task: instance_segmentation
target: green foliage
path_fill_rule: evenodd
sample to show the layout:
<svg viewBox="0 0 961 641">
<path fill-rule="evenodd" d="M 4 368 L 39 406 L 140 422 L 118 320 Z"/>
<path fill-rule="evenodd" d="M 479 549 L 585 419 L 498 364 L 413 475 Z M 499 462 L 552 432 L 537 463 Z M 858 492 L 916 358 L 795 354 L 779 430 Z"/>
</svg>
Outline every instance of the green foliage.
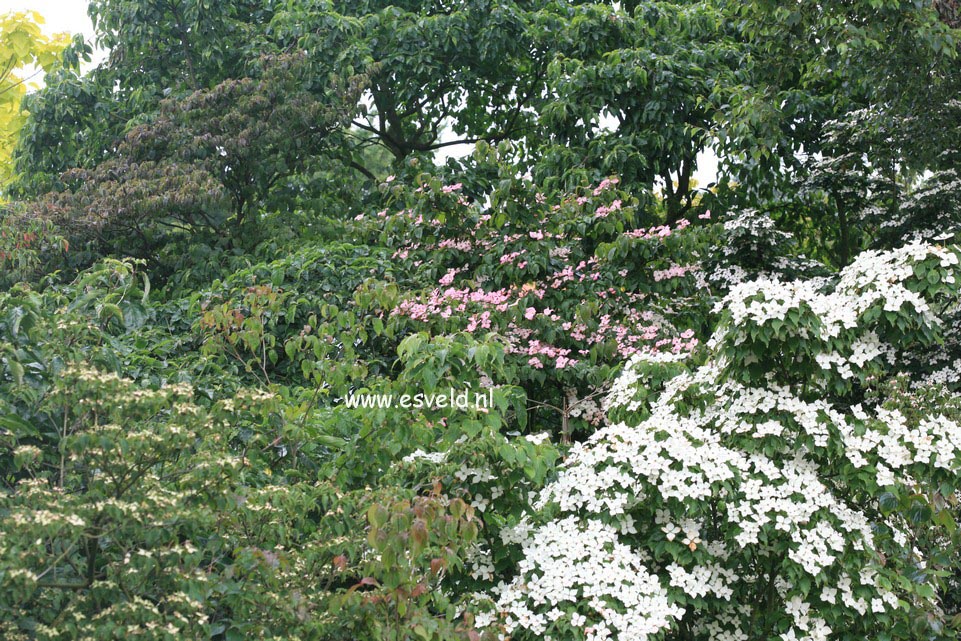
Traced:
<svg viewBox="0 0 961 641">
<path fill-rule="evenodd" d="M 903 355 L 940 339 L 939 301 L 957 299 L 960 250 L 915 244 L 887 253 L 865 252 L 833 280 L 784 282 L 764 278 L 739 284 L 724 300 L 722 317 L 705 358 L 678 364 L 678 359 L 644 353 L 631 361 L 613 388 L 609 404 L 624 421 L 604 426 L 570 455 L 536 501 L 536 509 L 512 533 L 524 556 L 510 585 L 490 593 L 496 607 L 482 616 L 489 626 L 521 640 L 568 632 L 580 639 L 599 627 L 625 639 L 640 625 L 660 638 L 830 638 L 949 639 L 957 635 L 954 601 L 957 528 L 957 471 L 961 458 L 961 426 L 955 421 L 957 404 L 939 389 L 908 390 L 909 377 L 897 375 Z"/>
<path fill-rule="evenodd" d="M 54 256 L 69 249 L 69 242 L 57 233 L 56 229 L 50 222 L 22 217 L 17 227 L 5 226 L 0 233 L 0 286 L 9 287 L 19 282 L 34 279 L 51 265 Z M 15 216 L 16 205 L 9 205 L 0 210 L 0 226 L 4 226 L 2 220 L 9 216 Z"/>
<path fill-rule="evenodd" d="M 460 499 L 453 499 L 447 504 L 441 499 L 439 487 L 435 487 L 435 495 L 395 501 L 385 504 L 375 503 L 368 509 L 367 518 L 369 526 L 368 541 L 372 552 L 379 557 L 376 562 L 364 564 L 370 568 L 372 576 L 366 576 L 337 600 L 337 606 L 349 609 L 352 615 L 370 622 L 368 635 L 353 638 L 395 640 L 448 640 L 469 638 L 469 628 L 465 621 L 458 623 L 456 610 L 442 592 L 444 576 L 461 568 L 463 551 L 475 542 L 479 527 L 473 509 Z M 347 564 L 343 558 L 341 569 Z"/>
<path fill-rule="evenodd" d="M 523 106 L 542 91 L 546 50 L 542 50 L 527 31 L 530 23 L 547 19 L 558 25 L 551 2 L 522 3 L 473 1 L 450 7 L 434 2 L 319 2 L 308 0 L 290 3 L 275 15 L 273 27 L 283 47 L 296 43 L 319 69 L 341 69 L 350 75 L 360 70 L 371 70 L 370 97 L 354 125 L 388 149 L 397 160 L 454 144 L 441 136 L 449 126 L 463 140 L 484 139 L 491 142 L 524 136 L 531 122 Z"/>
<path fill-rule="evenodd" d="M 238 77 L 244 62 L 244 48 L 237 45 L 249 41 L 272 16 L 271 3 L 254 0 L 225 3 L 214 3 L 190 0 L 167 2 L 156 0 L 92 0 L 88 10 L 98 35 L 98 44 L 112 52 L 108 68 L 110 77 L 120 80 L 122 91 L 132 94 L 133 100 L 140 103 L 155 99 L 166 88 L 197 90 L 211 87 L 225 78 Z"/>
<path fill-rule="evenodd" d="M 12 156 L 19 134 L 27 119 L 27 115 L 21 108 L 21 102 L 32 84 L 28 74 L 33 66 L 46 73 L 54 72 L 64 61 L 60 54 L 68 46 L 69 38 L 67 34 L 46 35 L 42 31 L 43 18 L 36 12 L 10 12 L 0 16 L 0 187 L 5 187 L 13 178 Z"/>
<path fill-rule="evenodd" d="M 812 622 L 823 620 L 837 638 L 940 641 L 955 638 L 960 601 L 957 492 L 961 334 L 957 254 L 940 245 L 958 231 L 957 3 L 862 0 L 844 3 L 466 0 L 462 2 L 95 0 L 89 9 L 108 60 L 85 74 L 76 65 L 91 49 L 78 39 L 46 68 L 45 88 L 25 96 L 10 203 L 0 211 L 0 637 L 14 639 L 370 640 L 591 639 L 819 638 Z M 719 152 L 719 179 L 702 190 L 693 179 L 698 155 Z"/>
<path fill-rule="evenodd" d="M 343 96 L 334 87 L 328 101 L 320 100 L 305 89 L 296 56 L 262 60 L 258 77 L 224 81 L 209 90 L 201 90 L 181 99 L 167 99 L 161 103 L 159 116 L 128 131 L 112 156 L 89 170 L 75 169 L 60 175 L 66 189 L 49 193 L 35 206 L 33 215 L 71 231 L 79 246 L 82 240 L 107 249 L 113 243 L 122 242 L 131 254 L 138 245 L 141 254 L 163 244 L 167 234 L 199 230 L 223 231 L 229 227 L 237 240 L 257 229 L 255 219 L 275 186 L 309 162 L 328 142 L 328 137 L 340 127 L 345 112 L 358 89 L 356 84 L 343 89 Z"/>
</svg>

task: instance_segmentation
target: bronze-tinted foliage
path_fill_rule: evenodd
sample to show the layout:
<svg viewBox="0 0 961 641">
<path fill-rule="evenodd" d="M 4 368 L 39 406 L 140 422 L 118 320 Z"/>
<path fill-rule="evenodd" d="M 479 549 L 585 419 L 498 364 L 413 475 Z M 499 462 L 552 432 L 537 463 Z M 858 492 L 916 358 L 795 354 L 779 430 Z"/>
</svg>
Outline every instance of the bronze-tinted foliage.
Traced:
<svg viewBox="0 0 961 641">
<path fill-rule="evenodd" d="M 132 127 L 116 146 L 114 155 L 91 169 L 73 169 L 61 175 L 67 189 L 46 194 L 31 209 L 30 215 L 50 220 L 73 236 L 100 244 L 122 243 L 125 251 L 150 249 L 170 229 L 193 230 L 203 228 L 224 233 L 237 233 L 280 181 L 298 172 L 323 153 L 350 116 L 362 87 L 362 78 L 352 78 L 342 84 L 336 79 L 318 92 L 308 88 L 299 56 L 261 57 L 251 77 L 226 80 L 210 89 L 162 101 L 158 114 L 148 122 Z"/>
<path fill-rule="evenodd" d="M 961 28 L 961 2 L 958 0 L 934 0 L 933 4 L 937 11 L 941 20 L 950 27 L 955 28 Z"/>
</svg>

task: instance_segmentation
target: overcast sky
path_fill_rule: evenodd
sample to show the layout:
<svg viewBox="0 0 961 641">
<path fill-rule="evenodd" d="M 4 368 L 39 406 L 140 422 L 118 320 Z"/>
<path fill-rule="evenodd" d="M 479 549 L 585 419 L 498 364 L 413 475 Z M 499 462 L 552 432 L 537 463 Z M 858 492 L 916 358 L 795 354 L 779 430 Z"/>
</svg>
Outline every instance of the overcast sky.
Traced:
<svg viewBox="0 0 961 641">
<path fill-rule="evenodd" d="M 83 0 L 0 0 L 0 13 L 11 11 L 33 10 L 38 12 L 47 20 L 43 30 L 50 32 L 57 32 L 66 31 L 72 33 L 82 33 L 90 39 L 93 34 L 93 28 L 87 13 L 87 2 Z"/>
<path fill-rule="evenodd" d="M 92 43 L 94 34 L 92 24 L 87 14 L 87 0 L 0 0 L 0 14 L 15 11 L 33 10 L 41 14 L 45 18 L 45 23 L 42 27 L 45 33 L 67 32 L 71 34 L 82 33 L 88 41 Z M 103 52 L 95 52 L 93 63 L 98 62 L 102 58 Z"/>
</svg>

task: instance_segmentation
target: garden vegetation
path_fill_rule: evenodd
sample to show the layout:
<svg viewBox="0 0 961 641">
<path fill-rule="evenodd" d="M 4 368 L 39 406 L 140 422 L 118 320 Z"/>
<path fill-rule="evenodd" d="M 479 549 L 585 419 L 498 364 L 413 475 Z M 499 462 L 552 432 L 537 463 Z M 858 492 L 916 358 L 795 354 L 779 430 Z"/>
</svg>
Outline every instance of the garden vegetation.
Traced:
<svg viewBox="0 0 961 641">
<path fill-rule="evenodd" d="M 93 0 L 88 7 L 106 60 L 81 71 L 95 43 L 45 36 L 34 15 L 0 17 L 0 572 L 0 638 L 12 641 L 190 640 L 471 641 L 949 641 L 961 634 L 961 245 L 961 8 L 952 0 L 853 0 L 849 2 L 488 0 Z M 494 400 L 491 406 L 355 406 L 356 395 L 443 396 L 466 389 Z M 707 155 L 718 159 L 717 179 L 700 185 L 694 173 Z M 44 87 L 27 92 L 21 72 L 32 64 L 45 71 Z"/>
</svg>

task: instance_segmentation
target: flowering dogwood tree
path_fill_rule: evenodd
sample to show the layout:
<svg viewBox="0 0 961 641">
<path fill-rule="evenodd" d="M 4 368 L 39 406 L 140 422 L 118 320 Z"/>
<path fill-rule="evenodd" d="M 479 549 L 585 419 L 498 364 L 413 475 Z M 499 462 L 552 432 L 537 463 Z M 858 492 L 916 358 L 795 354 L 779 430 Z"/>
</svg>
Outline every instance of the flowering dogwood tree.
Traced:
<svg viewBox="0 0 961 641">
<path fill-rule="evenodd" d="M 479 337 L 494 337 L 503 342 L 507 358 L 517 375 L 492 383 L 522 386 L 532 412 L 540 411 L 544 425 L 569 441 L 573 432 L 591 430 L 605 421 L 599 400 L 614 367 L 640 351 L 686 353 L 698 346 L 699 323 L 710 311 L 711 290 L 701 271 L 699 251 L 713 230 L 683 220 L 675 226 L 645 224 L 637 201 L 619 188 L 619 178 L 610 177 L 588 187 L 549 200 L 531 181 L 513 180 L 487 194 L 465 195 L 466 188 L 459 183 L 445 185 L 436 178 L 421 176 L 420 185 L 411 195 L 388 183 L 407 204 L 402 210 L 357 217 L 358 227 L 377 233 L 382 244 L 394 248 L 393 256 L 416 283 L 427 284 L 421 289 L 411 288 L 389 315 L 397 332 L 429 330 L 434 336 L 463 332 Z"/>
<path fill-rule="evenodd" d="M 888 253 L 865 252 L 835 278 L 785 282 L 764 278 L 736 285 L 719 305 L 722 321 L 700 358 L 643 352 L 634 356 L 606 399 L 612 423 L 573 447 L 557 478 L 541 492 L 534 514 L 501 536 L 523 548 L 514 578 L 492 590 L 492 606 L 477 619 L 496 638 L 642 641 L 649 639 L 797 640 L 938 638 L 943 622 L 937 596 L 942 574 L 935 562 L 954 528 L 948 503 L 954 500 L 961 461 L 961 425 L 936 410 L 920 411 L 883 392 L 908 351 L 940 340 L 940 311 L 957 304 L 959 250 L 916 243 Z"/>
</svg>

